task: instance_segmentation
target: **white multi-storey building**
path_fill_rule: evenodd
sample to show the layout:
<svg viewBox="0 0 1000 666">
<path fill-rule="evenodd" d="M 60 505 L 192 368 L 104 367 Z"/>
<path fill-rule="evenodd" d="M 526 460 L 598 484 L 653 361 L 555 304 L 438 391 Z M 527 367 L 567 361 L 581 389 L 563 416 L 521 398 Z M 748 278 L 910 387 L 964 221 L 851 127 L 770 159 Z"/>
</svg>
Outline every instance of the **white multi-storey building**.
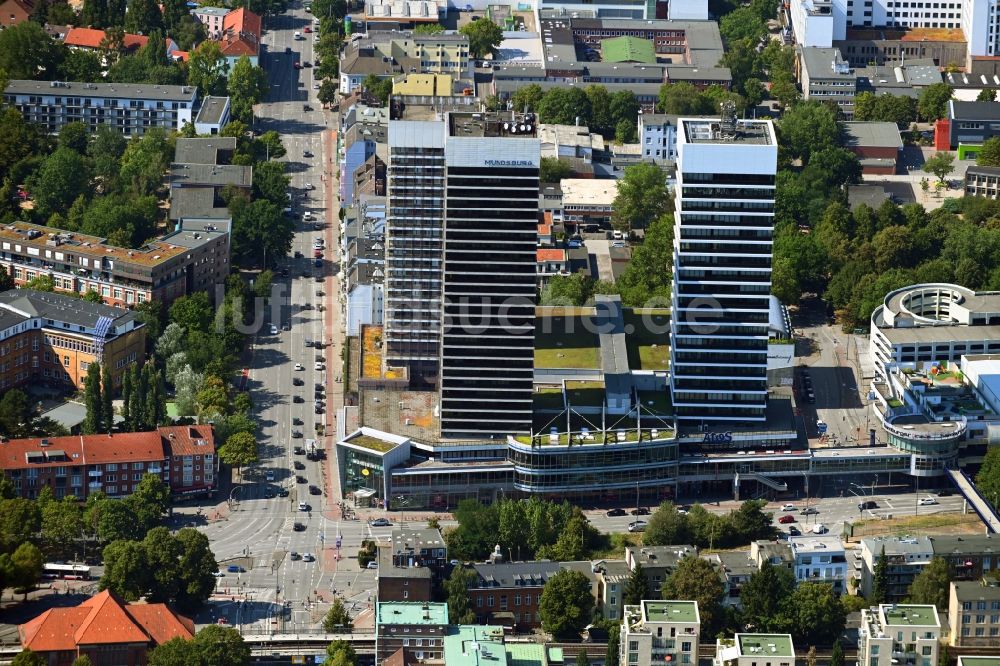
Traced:
<svg viewBox="0 0 1000 666">
<path fill-rule="evenodd" d="M 824 536 L 808 535 L 799 537 L 790 537 L 788 540 L 794 559 L 793 571 L 797 582 L 814 582 L 831 584 L 838 595 L 844 593 L 847 574 L 847 566 L 845 550 L 840 538 L 835 536 Z"/>
<path fill-rule="evenodd" d="M 939 619 L 936 608 L 932 605 L 894 604 L 884 604 L 863 611 L 859 635 L 857 663 L 869 666 L 893 666 L 899 664 L 910 666 L 933 666 L 937 664 L 939 644 L 941 632 Z"/>
<path fill-rule="evenodd" d="M 771 121 L 739 121 L 732 115 L 722 119 L 679 119 L 674 248 L 673 314 L 670 333 L 672 399 L 677 419 L 690 425 L 718 422 L 764 422 L 766 410 L 768 335 L 777 142 Z"/>
<path fill-rule="evenodd" d="M 640 605 L 625 606 L 620 635 L 619 649 L 620 663 L 632 666 L 649 666 L 666 663 L 697 666 L 698 662 L 698 651 L 700 627 L 700 618 L 697 602 L 682 600 L 643 600 Z"/>
</svg>

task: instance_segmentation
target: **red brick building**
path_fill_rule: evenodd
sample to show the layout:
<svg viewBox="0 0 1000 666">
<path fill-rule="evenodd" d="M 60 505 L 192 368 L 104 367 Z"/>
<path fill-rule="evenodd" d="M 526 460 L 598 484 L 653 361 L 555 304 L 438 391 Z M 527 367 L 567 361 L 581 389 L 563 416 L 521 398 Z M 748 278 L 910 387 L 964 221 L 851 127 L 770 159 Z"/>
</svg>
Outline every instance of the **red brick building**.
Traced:
<svg viewBox="0 0 1000 666">
<path fill-rule="evenodd" d="M 898 159 L 903 146 L 897 124 L 890 122 L 864 122 L 857 121 L 841 123 L 845 147 L 857 155 L 864 175 L 892 175 L 896 173 Z"/>
<path fill-rule="evenodd" d="M 177 637 L 187 640 L 193 638 L 195 631 L 194 623 L 190 619 L 176 614 L 164 604 L 127 604 L 106 589 L 75 607 L 50 609 L 27 623 L 17 626 L 22 647 L 39 654 L 49 666 L 70 666 L 77 657 L 87 655 L 95 666 L 144 666 L 147 662 L 148 650 Z"/>
<path fill-rule="evenodd" d="M 7 28 L 17 24 L 27 22 L 35 6 L 27 0 L 6 0 L 0 4 L 0 28 Z"/>
<path fill-rule="evenodd" d="M 214 490 L 217 482 L 218 458 L 215 451 L 214 434 L 210 425 L 160 427 L 156 431 L 99 435 L 0 440 L 0 471 L 13 483 L 21 498 L 35 498 L 43 487 L 50 487 L 57 499 L 71 495 L 84 500 L 90 493 L 101 491 L 111 497 L 128 496 L 146 473 L 159 475 L 175 495 L 205 494 Z"/>
</svg>

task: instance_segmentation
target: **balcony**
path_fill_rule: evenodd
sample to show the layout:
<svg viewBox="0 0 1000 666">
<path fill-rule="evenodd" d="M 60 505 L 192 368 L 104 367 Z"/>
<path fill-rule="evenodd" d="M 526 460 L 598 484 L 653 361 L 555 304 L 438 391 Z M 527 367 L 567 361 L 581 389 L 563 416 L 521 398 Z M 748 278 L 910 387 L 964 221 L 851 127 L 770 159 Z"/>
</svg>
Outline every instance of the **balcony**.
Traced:
<svg viewBox="0 0 1000 666">
<path fill-rule="evenodd" d="M 88 471 L 88 477 L 95 478 L 93 477 L 98 477 L 98 478 L 103 476 L 103 472 L 100 470 L 92 470 Z"/>
<path fill-rule="evenodd" d="M 103 484 L 99 481 L 92 481 L 88 483 L 88 489 L 91 491 L 100 490 Z"/>
</svg>

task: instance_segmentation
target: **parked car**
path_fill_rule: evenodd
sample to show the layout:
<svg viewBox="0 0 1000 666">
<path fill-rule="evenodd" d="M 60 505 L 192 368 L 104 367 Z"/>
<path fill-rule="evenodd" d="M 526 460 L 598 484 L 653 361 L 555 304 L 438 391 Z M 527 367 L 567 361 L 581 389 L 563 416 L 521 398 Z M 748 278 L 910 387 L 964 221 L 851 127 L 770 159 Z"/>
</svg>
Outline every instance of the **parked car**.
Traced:
<svg viewBox="0 0 1000 666">
<path fill-rule="evenodd" d="M 297 396 L 293 396 L 293 403 L 300 403 L 304 402 L 304 400 L 301 396 L 295 395 Z"/>
<path fill-rule="evenodd" d="M 828 530 L 825 525 L 818 523 L 813 526 L 811 530 L 813 534 L 824 534 L 828 532 Z"/>
<path fill-rule="evenodd" d="M 649 509 L 645 507 L 640 507 L 630 511 L 630 514 L 636 516 L 642 516 L 649 515 L 650 513 Z"/>
<path fill-rule="evenodd" d="M 268 470 L 265 475 L 265 479 L 269 482 L 273 482 L 275 479 L 275 474 L 273 470 Z"/>
<path fill-rule="evenodd" d="M 285 488 L 282 487 L 277 490 L 277 495 L 280 497 L 288 497 L 289 495 L 289 491 Z"/>
<path fill-rule="evenodd" d="M 298 377 L 294 377 L 293 380 L 293 385 L 297 386 L 301 386 L 304 385 L 304 381 L 300 378 Z"/>
<path fill-rule="evenodd" d="M 301 475 L 297 475 L 296 478 L 296 483 L 300 484 L 304 484 L 308 483 L 307 479 Z"/>
<path fill-rule="evenodd" d="M 371 527 L 385 527 L 392 526 L 392 522 L 385 518 L 377 518 L 368 522 Z"/>
<path fill-rule="evenodd" d="M 819 510 L 814 507 L 807 507 L 800 511 L 800 515 L 815 515 L 819 513 Z"/>
<path fill-rule="evenodd" d="M 798 528 L 793 525 L 791 526 L 790 526 L 788 530 L 788 534 L 791 536 L 801 536 L 801 532 Z"/>
<path fill-rule="evenodd" d="M 785 504 L 781 507 L 781 511 L 795 511 L 796 509 L 795 505 L 788 503 L 790 504 Z"/>
<path fill-rule="evenodd" d="M 778 521 L 781 524 L 787 524 L 794 523 L 796 520 L 793 515 L 787 514 L 780 517 Z"/>
<path fill-rule="evenodd" d="M 374 570 L 378 569 L 378 564 L 377 560 L 370 560 L 366 568 L 369 569 Z"/>
<path fill-rule="evenodd" d="M 314 485 L 310 485 L 309 488 L 309 493 L 312 495 L 321 495 L 322 491 L 318 486 Z"/>
<path fill-rule="evenodd" d="M 293 461 L 293 469 L 296 470 L 304 470 L 305 468 L 304 464 L 300 461 L 297 460 Z"/>
<path fill-rule="evenodd" d="M 859 503 L 858 506 L 859 511 L 878 508 L 877 502 L 870 500 L 866 500 Z"/>
<path fill-rule="evenodd" d="M 937 505 L 938 501 L 932 497 L 924 497 L 919 500 L 919 505 L 924 506 L 933 505 Z"/>
<path fill-rule="evenodd" d="M 313 554 L 309 553 L 303 553 L 302 556 L 302 560 L 305 562 L 311 562 L 315 561 L 315 557 Z"/>
<path fill-rule="evenodd" d="M 297 552 L 292 550 L 289 554 L 289 556 L 291 561 L 297 561 L 301 559 L 301 555 Z"/>
<path fill-rule="evenodd" d="M 615 508 L 606 512 L 607 517 L 619 517 L 627 515 L 625 510 L 621 508 Z"/>
<path fill-rule="evenodd" d="M 291 432 L 291 437 L 295 439 L 301 438 L 304 436 L 303 435 L 302 431 L 296 429 Z"/>
</svg>

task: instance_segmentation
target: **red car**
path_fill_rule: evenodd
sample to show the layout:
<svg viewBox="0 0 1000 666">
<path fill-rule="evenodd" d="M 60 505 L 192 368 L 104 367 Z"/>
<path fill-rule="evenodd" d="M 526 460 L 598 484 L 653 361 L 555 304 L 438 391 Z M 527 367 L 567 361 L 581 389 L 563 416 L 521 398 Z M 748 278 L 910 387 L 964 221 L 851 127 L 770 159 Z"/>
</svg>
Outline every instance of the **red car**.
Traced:
<svg viewBox="0 0 1000 666">
<path fill-rule="evenodd" d="M 778 521 L 781 524 L 788 524 L 796 522 L 794 516 L 786 514 L 780 517 Z"/>
<path fill-rule="evenodd" d="M 300 62 L 297 61 L 293 63 L 293 68 L 297 70 L 301 69 L 302 67 Z"/>
<path fill-rule="evenodd" d="M 306 26 L 303 30 L 304 33 L 311 33 L 312 31 L 310 27 Z"/>
</svg>

